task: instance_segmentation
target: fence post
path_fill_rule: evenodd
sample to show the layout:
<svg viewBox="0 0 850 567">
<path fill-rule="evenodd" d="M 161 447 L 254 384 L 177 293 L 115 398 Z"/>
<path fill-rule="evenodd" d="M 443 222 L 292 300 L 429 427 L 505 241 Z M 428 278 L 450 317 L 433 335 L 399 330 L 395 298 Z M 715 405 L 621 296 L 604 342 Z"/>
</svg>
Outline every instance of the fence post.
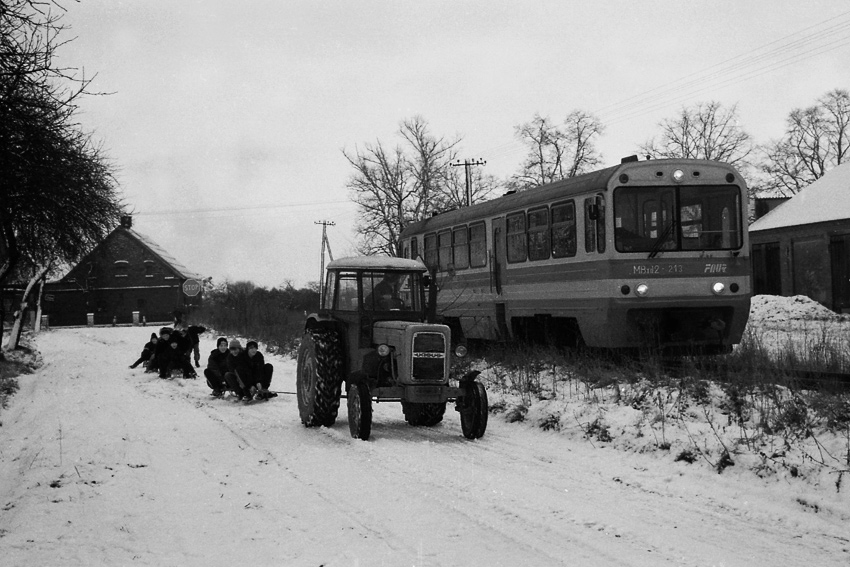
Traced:
<svg viewBox="0 0 850 567">
<path fill-rule="evenodd" d="M 92 326 L 94 325 L 94 313 L 87 313 L 87 326 L 91 327 Z"/>
</svg>

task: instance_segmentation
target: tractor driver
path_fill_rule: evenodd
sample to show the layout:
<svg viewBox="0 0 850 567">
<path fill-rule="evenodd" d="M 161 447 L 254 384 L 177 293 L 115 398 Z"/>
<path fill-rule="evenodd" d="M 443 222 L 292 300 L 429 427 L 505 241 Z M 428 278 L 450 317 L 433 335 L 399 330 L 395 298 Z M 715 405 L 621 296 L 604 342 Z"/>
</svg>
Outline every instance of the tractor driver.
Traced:
<svg viewBox="0 0 850 567">
<path fill-rule="evenodd" d="M 375 285 L 371 294 L 366 297 L 366 309 L 373 310 L 387 310 L 400 309 L 404 307 L 404 301 L 398 296 L 397 289 L 401 274 L 385 273 L 382 280 Z"/>
</svg>

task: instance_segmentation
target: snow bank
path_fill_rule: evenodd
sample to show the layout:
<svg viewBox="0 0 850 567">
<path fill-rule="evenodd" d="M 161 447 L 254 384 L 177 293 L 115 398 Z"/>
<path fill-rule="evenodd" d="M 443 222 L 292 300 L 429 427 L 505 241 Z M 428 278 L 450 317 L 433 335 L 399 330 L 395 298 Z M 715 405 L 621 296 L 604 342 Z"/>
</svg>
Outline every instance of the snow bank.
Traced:
<svg viewBox="0 0 850 567">
<path fill-rule="evenodd" d="M 755 324 L 780 324 L 792 321 L 846 321 L 847 317 L 836 313 L 808 297 L 800 295 L 789 297 L 785 297 L 770 295 L 758 295 L 751 298 L 750 321 Z"/>
</svg>

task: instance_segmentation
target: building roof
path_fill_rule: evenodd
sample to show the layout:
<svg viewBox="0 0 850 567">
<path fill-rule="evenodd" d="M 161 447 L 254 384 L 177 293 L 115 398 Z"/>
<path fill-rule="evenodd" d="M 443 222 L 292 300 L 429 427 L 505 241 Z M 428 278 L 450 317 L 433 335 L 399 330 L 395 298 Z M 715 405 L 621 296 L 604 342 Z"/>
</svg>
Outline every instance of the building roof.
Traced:
<svg viewBox="0 0 850 567">
<path fill-rule="evenodd" d="M 850 219 L 850 162 L 846 162 L 834 168 L 787 201 L 783 203 L 750 225 L 749 232 L 754 232 L 786 227 L 840 220 Z"/>
<path fill-rule="evenodd" d="M 202 279 L 200 275 L 190 270 L 172 256 L 147 236 L 140 233 L 131 228 L 119 227 L 115 230 L 122 229 L 139 241 L 148 248 L 161 259 L 170 266 L 177 272 L 179 277 L 186 279 Z"/>
</svg>

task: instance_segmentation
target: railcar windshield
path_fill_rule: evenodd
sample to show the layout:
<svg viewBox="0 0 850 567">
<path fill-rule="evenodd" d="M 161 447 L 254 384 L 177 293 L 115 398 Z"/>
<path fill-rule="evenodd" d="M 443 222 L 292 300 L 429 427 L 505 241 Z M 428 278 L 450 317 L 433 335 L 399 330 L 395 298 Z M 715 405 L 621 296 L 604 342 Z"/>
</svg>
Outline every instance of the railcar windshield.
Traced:
<svg viewBox="0 0 850 567">
<path fill-rule="evenodd" d="M 740 189 L 736 186 L 704 186 L 691 186 L 617 187 L 614 192 L 615 247 L 618 252 L 645 252 L 653 256 L 662 251 L 701 250 L 735 250 L 743 245 L 743 233 Z"/>
</svg>

